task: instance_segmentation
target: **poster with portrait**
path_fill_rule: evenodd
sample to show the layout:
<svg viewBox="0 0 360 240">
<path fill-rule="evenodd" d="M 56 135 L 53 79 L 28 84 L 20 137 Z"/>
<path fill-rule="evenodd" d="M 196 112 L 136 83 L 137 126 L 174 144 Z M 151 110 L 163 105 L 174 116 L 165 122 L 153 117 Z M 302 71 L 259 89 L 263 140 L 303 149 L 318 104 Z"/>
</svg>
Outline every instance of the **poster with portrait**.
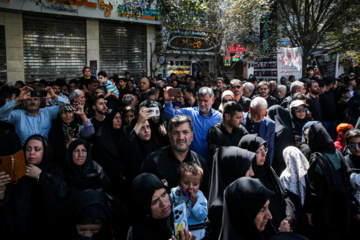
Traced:
<svg viewBox="0 0 360 240">
<path fill-rule="evenodd" d="M 315 56 L 315 60 L 319 70 L 320 75 L 322 78 L 327 77 L 335 77 L 335 79 L 338 75 L 337 71 L 338 69 L 338 67 L 339 55 L 335 52 L 336 53 L 332 53 L 324 55 L 319 55 Z"/>
<path fill-rule="evenodd" d="M 277 56 L 278 82 L 279 84 L 281 77 L 286 77 L 287 79 L 291 75 L 295 76 L 295 79 L 298 80 L 302 78 L 302 51 L 300 47 L 292 48 L 283 48 L 283 47 L 278 50 Z"/>
</svg>

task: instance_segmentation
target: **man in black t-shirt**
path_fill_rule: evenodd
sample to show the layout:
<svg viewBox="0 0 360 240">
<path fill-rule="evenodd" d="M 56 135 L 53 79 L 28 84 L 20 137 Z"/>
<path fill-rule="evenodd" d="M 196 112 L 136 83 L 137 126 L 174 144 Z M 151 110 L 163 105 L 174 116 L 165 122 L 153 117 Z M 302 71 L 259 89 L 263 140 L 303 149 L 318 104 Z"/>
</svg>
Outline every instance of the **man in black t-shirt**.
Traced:
<svg viewBox="0 0 360 240">
<path fill-rule="evenodd" d="M 309 110 L 311 114 L 310 114 L 313 119 L 314 120 L 323 122 L 322 115 L 322 108 L 319 100 L 320 88 L 318 82 L 314 80 L 311 80 L 308 86 L 308 94 L 306 95 L 307 101 L 308 106 L 309 104 Z"/>
</svg>

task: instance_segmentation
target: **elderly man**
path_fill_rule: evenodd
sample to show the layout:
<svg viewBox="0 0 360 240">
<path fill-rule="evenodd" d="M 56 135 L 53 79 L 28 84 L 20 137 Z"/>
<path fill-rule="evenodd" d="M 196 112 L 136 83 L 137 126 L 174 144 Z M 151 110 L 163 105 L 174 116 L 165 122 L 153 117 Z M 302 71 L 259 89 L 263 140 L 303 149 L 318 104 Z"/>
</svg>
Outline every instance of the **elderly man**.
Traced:
<svg viewBox="0 0 360 240">
<path fill-rule="evenodd" d="M 86 100 L 85 95 L 83 91 L 78 89 L 76 89 L 70 93 L 69 98 L 71 104 L 80 104 L 84 105 Z"/>
<path fill-rule="evenodd" d="M 211 88 L 207 87 L 203 87 L 199 89 L 198 94 L 198 107 L 183 108 L 175 110 L 173 107 L 172 102 L 174 98 L 169 96 L 169 90 L 172 87 L 168 87 L 168 88 L 164 90 L 164 98 L 165 102 L 164 107 L 164 116 L 166 120 L 170 120 L 174 116 L 178 114 L 183 114 L 187 115 L 191 117 L 194 123 L 194 139 L 190 147 L 194 151 L 207 160 L 209 165 L 211 159 L 207 141 L 206 141 L 208 130 L 222 119 L 221 113 L 211 108 L 215 100 L 214 94 Z"/>
<path fill-rule="evenodd" d="M 243 95 L 248 98 L 251 99 L 252 99 L 252 98 L 254 95 L 254 85 L 250 82 L 245 82 L 243 85 Z"/>
<path fill-rule="evenodd" d="M 243 96 L 242 95 L 242 89 L 243 89 L 241 81 L 238 79 L 232 79 L 230 82 L 230 86 L 231 90 L 234 94 L 236 102 L 237 102 L 243 106 L 245 112 L 247 112 L 249 109 L 250 104 L 251 100 L 250 99 Z"/>
<path fill-rule="evenodd" d="M 257 134 L 267 142 L 266 146 L 268 149 L 268 155 L 270 160 L 270 164 L 272 164 L 273 157 L 274 153 L 275 127 L 275 122 L 269 118 L 266 118 L 268 105 L 265 99 L 261 97 L 255 97 L 251 102 L 249 112 L 244 114 L 244 120 L 243 124 L 249 133 L 250 134 Z"/>
<path fill-rule="evenodd" d="M 292 83 L 290 89 L 290 95 L 283 99 L 281 103 L 281 105 L 283 108 L 287 108 L 292 100 L 292 98 L 294 94 L 299 92 L 305 94 L 306 94 L 306 90 L 304 86 L 304 83 L 300 81 L 296 81 Z"/>
<path fill-rule="evenodd" d="M 49 132 L 51 127 L 51 121 L 57 118 L 60 106 L 60 102 L 57 95 L 56 95 L 51 87 L 46 87 L 45 89 L 47 93 L 46 99 L 50 98 L 54 100 L 55 106 L 50 107 L 40 108 L 41 97 L 31 97 L 29 93 L 34 89 L 26 86 L 21 89 L 19 96 L 12 100 L 7 102 L 4 106 L 0 108 L 0 121 L 2 121 L 13 124 L 15 127 L 15 131 L 20 138 L 22 144 L 24 144 L 27 138 L 32 135 L 39 134 L 48 137 Z M 14 110 L 14 109 L 19 103 L 23 102 L 25 106 L 25 110 L 20 109 Z"/>
<path fill-rule="evenodd" d="M 276 93 L 276 97 L 279 103 L 281 103 L 285 98 L 287 94 L 287 87 L 284 85 L 278 85 L 277 88 Z"/>
<path fill-rule="evenodd" d="M 150 154 L 147 159 L 142 163 L 141 172 L 146 172 L 153 173 L 161 179 L 166 180 L 169 188 L 172 188 L 178 186 L 177 172 L 179 165 L 183 162 L 193 162 L 200 166 L 204 170 L 203 180 L 200 188 L 206 197 L 208 194 L 209 176 L 209 172 L 207 164 L 204 158 L 203 158 L 195 152 L 189 149 L 191 144 L 192 144 L 194 135 L 193 122 L 191 118 L 186 115 L 180 114 L 170 118 L 168 125 L 168 134 L 170 141 L 170 145 L 167 146 Z"/>
</svg>

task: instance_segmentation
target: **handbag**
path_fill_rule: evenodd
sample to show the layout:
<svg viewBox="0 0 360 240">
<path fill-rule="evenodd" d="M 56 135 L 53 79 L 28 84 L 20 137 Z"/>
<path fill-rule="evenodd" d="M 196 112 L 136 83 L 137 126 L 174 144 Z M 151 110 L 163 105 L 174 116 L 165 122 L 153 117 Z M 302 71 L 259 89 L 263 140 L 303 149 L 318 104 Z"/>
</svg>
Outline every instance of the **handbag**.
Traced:
<svg viewBox="0 0 360 240">
<path fill-rule="evenodd" d="M 4 172 L 9 175 L 10 175 L 12 183 L 16 184 L 18 180 L 26 174 L 26 166 L 24 154 L 23 150 L 21 150 L 16 153 L 11 155 L 5 156 L 0 156 L 0 172 Z"/>
</svg>

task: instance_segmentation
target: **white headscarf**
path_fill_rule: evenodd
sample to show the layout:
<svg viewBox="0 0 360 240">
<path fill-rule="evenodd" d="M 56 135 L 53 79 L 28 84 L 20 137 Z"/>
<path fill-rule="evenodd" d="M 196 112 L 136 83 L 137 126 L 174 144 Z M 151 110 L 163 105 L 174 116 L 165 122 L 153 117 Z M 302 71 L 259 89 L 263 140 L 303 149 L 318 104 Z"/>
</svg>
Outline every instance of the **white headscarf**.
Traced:
<svg viewBox="0 0 360 240">
<path fill-rule="evenodd" d="M 299 149 L 290 145 L 283 150 L 283 156 L 285 163 L 287 167 L 282 173 L 280 177 L 281 182 L 282 182 L 286 189 L 295 194 L 299 196 L 301 201 L 301 204 L 304 205 L 306 191 L 306 185 L 305 176 L 309 167 L 309 162 Z"/>
</svg>

